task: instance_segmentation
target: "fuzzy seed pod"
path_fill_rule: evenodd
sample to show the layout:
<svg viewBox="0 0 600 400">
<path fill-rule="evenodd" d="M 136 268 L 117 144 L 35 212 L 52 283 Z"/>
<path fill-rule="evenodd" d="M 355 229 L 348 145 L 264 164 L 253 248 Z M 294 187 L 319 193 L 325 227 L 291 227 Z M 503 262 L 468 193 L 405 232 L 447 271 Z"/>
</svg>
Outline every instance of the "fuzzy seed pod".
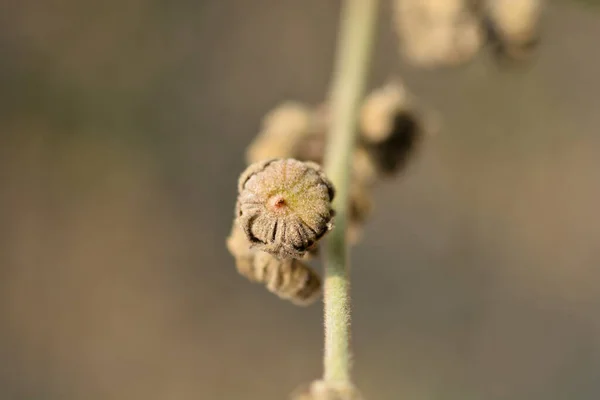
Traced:
<svg viewBox="0 0 600 400">
<path fill-rule="evenodd" d="M 403 167 L 408 158 L 413 152 L 415 147 L 423 132 L 422 123 L 416 111 L 409 100 L 407 92 L 399 81 L 394 81 L 381 88 L 372 92 L 365 100 L 361 109 L 361 116 L 360 121 L 362 146 L 369 154 L 378 171 L 382 175 L 391 175 Z"/>
<path fill-rule="evenodd" d="M 280 105 L 271 111 L 264 117 L 261 131 L 249 147 L 246 153 L 246 158 L 249 163 L 275 158 L 293 158 L 302 161 L 313 161 L 321 164 L 324 151 L 325 137 L 325 128 L 322 114 L 300 103 L 294 102 L 287 102 Z"/>
<path fill-rule="evenodd" d="M 249 166 L 240 177 L 238 185 L 237 222 L 254 248 L 272 254 L 281 259 L 302 258 L 315 243 L 332 228 L 333 211 L 330 205 L 334 195 L 334 188 L 321 169 L 319 165 L 311 162 L 303 162 L 293 159 L 275 159 L 255 163 Z"/>
<path fill-rule="evenodd" d="M 360 141 L 359 141 L 353 153 L 352 166 L 352 182 L 365 187 L 365 189 L 374 185 L 377 180 L 379 171 L 377 170 L 377 166 L 369 152 L 365 148 Z"/>
<path fill-rule="evenodd" d="M 398 110 L 410 110 L 410 103 L 409 94 L 400 80 L 394 79 L 380 88 L 373 91 L 367 95 L 362 104 L 360 111 L 359 125 L 362 138 L 369 142 L 382 142 L 388 138 L 393 129 L 393 116 Z"/>
<path fill-rule="evenodd" d="M 258 278 L 255 272 L 254 262 L 256 251 L 251 249 L 251 245 L 248 241 L 243 231 L 234 223 L 229 237 L 227 238 L 226 243 L 229 252 L 234 256 L 238 273 L 250 280 L 254 282 L 262 282 Z"/>
<path fill-rule="evenodd" d="M 234 257 L 236 262 L 236 267 L 239 273 L 251 281 L 264 284 L 268 290 L 282 298 L 288 300 L 297 305 L 304 306 L 311 304 L 321 295 L 321 281 L 319 275 L 311 268 L 300 260 L 292 259 L 280 260 L 270 254 L 252 249 L 250 243 L 241 229 L 235 223 L 227 240 L 227 248 Z"/>
<path fill-rule="evenodd" d="M 266 286 L 268 290 L 282 298 L 300 306 L 305 306 L 311 304 L 320 296 L 321 290 L 321 280 L 318 274 L 311 268 L 300 260 L 294 259 L 290 259 L 280 260 L 270 254 L 259 251 L 256 255 L 254 265 L 257 276 L 261 277 L 262 281 Z"/>
<path fill-rule="evenodd" d="M 542 9 L 543 0 L 486 0 L 484 9 L 490 41 L 499 55 L 509 57 L 513 59 L 522 59 L 530 55 L 531 51 L 535 48 L 538 42 L 539 21 Z"/>
<path fill-rule="evenodd" d="M 352 384 L 340 382 L 328 382 L 320 380 L 300 388 L 293 393 L 290 400 L 363 400 L 362 396 L 358 390 Z"/>
<path fill-rule="evenodd" d="M 395 12 L 395 24 L 404 55 L 413 63 L 422 67 L 436 67 L 460 64 L 472 58 L 482 45 L 483 37 L 479 22 L 473 10 L 476 1 L 470 0 L 394 0 Z"/>
</svg>

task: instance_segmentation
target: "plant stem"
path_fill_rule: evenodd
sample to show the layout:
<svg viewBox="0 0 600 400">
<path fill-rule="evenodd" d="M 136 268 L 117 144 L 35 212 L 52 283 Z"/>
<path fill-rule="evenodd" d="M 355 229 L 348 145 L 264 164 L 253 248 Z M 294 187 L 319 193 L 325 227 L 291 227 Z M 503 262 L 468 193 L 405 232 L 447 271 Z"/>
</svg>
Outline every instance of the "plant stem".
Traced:
<svg viewBox="0 0 600 400">
<path fill-rule="evenodd" d="M 324 380 L 350 382 L 350 288 L 348 247 L 346 239 L 351 163 L 355 142 L 357 118 L 360 103 L 366 83 L 373 39 L 377 11 L 378 0 L 344 0 L 339 31 L 337 53 L 330 96 L 331 116 L 331 125 L 326 152 L 326 172 L 336 188 L 336 195 L 333 205 L 336 212 L 336 228 L 328 236 L 325 257 L 325 277 L 324 290 L 325 332 Z"/>
</svg>

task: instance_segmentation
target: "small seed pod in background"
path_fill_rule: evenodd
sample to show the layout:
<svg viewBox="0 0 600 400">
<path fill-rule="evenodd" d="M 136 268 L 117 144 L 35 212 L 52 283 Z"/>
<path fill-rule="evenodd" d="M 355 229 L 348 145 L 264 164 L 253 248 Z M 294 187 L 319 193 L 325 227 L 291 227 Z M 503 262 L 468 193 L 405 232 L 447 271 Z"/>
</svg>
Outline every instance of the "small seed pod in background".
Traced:
<svg viewBox="0 0 600 400">
<path fill-rule="evenodd" d="M 334 195 L 334 188 L 317 163 L 303 162 L 293 159 L 275 159 L 258 162 L 251 165 L 240 176 L 238 187 L 237 222 L 244 232 L 252 247 L 274 255 L 281 259 L 302 258 L 313 245 L 332 228 L 333 211 L 330 205 Z"/>
<path fill-rule="evenodd" d="M 388 176 L 393 174 L 403 167 L 408 159 L 414 152 L 416 146 L 424 131 L 423 123 L 418 113 L 414 108 L 404 87 L 397 79 L 374 91 L 366 97 L 361 108 L 359 125 L 361 133 L 361 145 L 368 153 L 380 176 Z"/>
<path fill-rule="evenodd" d="M 230 235 L 227 239 L 227 248 L 234 257 L 237 269 L 240 274 L 253 282 L 264 284 L 268 290 L 283 299 L 288 300 L 297 305 L 304 306 L 311 304 L 321 295 L 321 281 L 319 275 L 311 268 L 300 260 L 294 259 L 281 260 L 268 253 L 252 249 L 250 244 L 240 227 L 234 224 Z"/>
<path fill-rule="evenodd" d="M 401 52 L 409 61 L 418 66 L 428 68 L 457 65 L 470 60 L 480 48 L 483 42 L 483 34 L 478 20 L 473 10 L 476 1 L 470 0 L 394 0 L 394 7 L 395 27 L 400 40 Z"/>
<path fill-rule="evenodd" d="M 351 185 L 350 191 L 349 212 L 348 239 L 350 243 L 355 244 L 360 240 L 362 229 L 362 227 L 366 221 L 372 210 L 372 202 L 370 194 L 370 188 L 361 184 L 357 181 L 354 181 Z"/>
<path fill-rule="evenodd" d="M 297 389 L 291 396 L 291 400 L 362 400 L 364 399 L 356 387 L 349 383 L 341 382 L 327 382 L 322 380 L 318 380 Z"/>
<path fill-rule="evenodd" d="M 539 30 L 539 22 L 543 4 L 543 0 L 485 0 L 484 13 L 484 18 L 488 32 L 488 36 L 498 55 L 507 57 L 513 59 L 522 59 L 528 57 L 535 48 L 538 42 Z"/>
<path fill-rule="evenodd" d="M 313 161 L 321 164 L 324 151 L 325 135 L 325 128 L 323 124 L 323 120 L 318 112 L 303 104 L 289 101 L 278 106 L 267 114 L 263 119 L 261 131 L 253 141 L 246 152 L 246 159 L 248 163 L 253 163 L 268 159 L 279 158 L 293 158 L 303 161 Z"/>
</svg>

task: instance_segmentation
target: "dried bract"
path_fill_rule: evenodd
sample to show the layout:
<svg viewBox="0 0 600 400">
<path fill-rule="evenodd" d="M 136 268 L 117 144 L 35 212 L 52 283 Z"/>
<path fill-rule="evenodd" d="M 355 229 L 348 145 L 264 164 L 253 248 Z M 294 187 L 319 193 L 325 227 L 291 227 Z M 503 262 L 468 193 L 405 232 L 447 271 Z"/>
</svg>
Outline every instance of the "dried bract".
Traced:
<svg viewBox="0 0 600 400">
<path fill-rule="evenodd" d="M 365 100 L 362 107 L 360 124 L 362 135 L 362 146 L 369 153 L 374 164 L 381 175 L 391 175 L 404 166 L 409 156 L 413 153 L 417 143 L 423 132 L 422 123 L 418 114 L 409 101 L 407 93 L 400 82 L 394 81 L 377 90 L 373 91 Z"/>
<path fill-rule="evenodd" d="M 268 253 L 259 251 L 256 255 L 254 263 L 254 270 L 256 274 L 266 286 L 268 290 L 282 298 L 288 300 L 297 305 L 304 306 L 311 304 L 320 296 L 321 290 L 321 280 L 318 274 L 311 268 L 300 260 L 294 259 L 281 260 Z"/>
<path fill-rule="evenodd" d="M 238 186 L 237 222 L 254 248 L 272 254 L 281 259 L 300 258 L 324 235 L 332 228 L 333 211 L 331 207 L 334 191 L 332 184 L 326 177 L 319 165 L 311 162 L 303 162 L 293 159 L 274 159 L 251 164 L 241 176 Z"/>
<path fill-rule="evenodd" d="M 293 158 L 302 161 L 312 161 L 320 163 L 324 154 L 325 134 L 324 120 L 319 110 L 314 110 L 300 103 L 294 102 L 285 102 L 271 111 L 264 117 L 261 131 L 249 147 L 246 153 L 246 158 L 249 163 L 275 158 Z"/>
<path fill-rule="evenodd" d="M 282 298 L 288 300 L 297 305 L 304 306 L 311 304 L 321 295 L 321 281 L 319 275 L 311 268 L 300 260 L 294 259 L 281 260 L 270 254 L 250 248 L 251 244 L 247 239 L 241 228 L 234 224 L 231 234 L 227 239 L 227 248 L 234 257 L 236 262 L 236 267 L 239 273 L 251 281 L 264 284 L 268 290 Z"/>
</svg>

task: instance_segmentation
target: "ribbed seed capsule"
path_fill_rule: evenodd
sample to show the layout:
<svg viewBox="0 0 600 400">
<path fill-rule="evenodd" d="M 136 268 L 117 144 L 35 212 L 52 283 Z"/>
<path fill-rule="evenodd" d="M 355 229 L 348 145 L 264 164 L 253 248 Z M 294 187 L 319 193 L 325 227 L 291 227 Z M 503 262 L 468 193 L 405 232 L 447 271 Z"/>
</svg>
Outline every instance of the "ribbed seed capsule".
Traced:
<svg viewBox="0 0 600 400">
<path fill-rule="evenodd" d="M 315 243 L 332 228 L 333 211 L 330 205 L 334 195 L 333 186 L 323 173 L 319 165 L 311 162 L 303 162 L 293 159 L 273 159 L 252 164 L 241 175 L 238 186 L 237 222 L 254 248 L 272 254 L 281 259 L 302 258 Z"/>
<path fill-rule="evenodd" d="M 243 231 L 235 224 L 227 241 L 228 250 L 235 257 L 237 271 L 251 281 L 264 284 L 268 290 L 282 298 L 288 300 L 297 305 L 304 306 L 311 304 L 321 295 L 321 281 L 319 275 L 311 268 L 300 260 L 294 259 L 280 260 L 270 254 L 252 249 Z"/>
<path fill-rule="evenodd" d="M 267 289 L 278 296 L 283 299 L 288 300 L 297 305 L 303 306 L 311 304 L 320 296 L 321 290 L 321 281 L 319 275 L 311 268 L 300 260 L 294 259 L 289 259 L 281 260 L 268 253 L 259 251 L 256 255 L 254 263 L 256 274 L 261 278 Z"/>
<path fill-rule="evenodd" d="M 370 155 L 372 160 L 381 175 L 391 175 L 403 167 L 408 158 L 412 154 L 417 142 L 421 137 L 423 129 L 420 119 L 408 100 L 408 95 L 400 82 L 395 81 L 371 93 L 365 100 L 361 109 L 361 115 L 360 122 L 362 146 Z"/>
</svg>

